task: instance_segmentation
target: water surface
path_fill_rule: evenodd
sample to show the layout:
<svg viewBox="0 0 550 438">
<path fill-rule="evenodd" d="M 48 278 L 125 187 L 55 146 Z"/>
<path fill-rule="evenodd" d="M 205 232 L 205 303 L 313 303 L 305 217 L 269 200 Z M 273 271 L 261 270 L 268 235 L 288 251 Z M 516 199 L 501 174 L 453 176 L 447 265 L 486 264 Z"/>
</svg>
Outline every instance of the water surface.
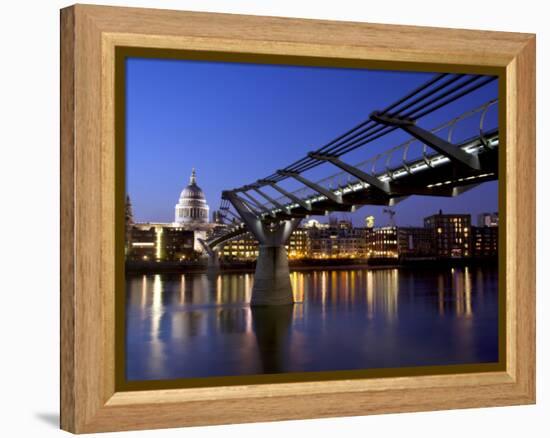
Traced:
<svg viewBox="0 0 550 438">
<path fill-rule="evenodd" d="M 223 274 L 210 280 L 205 274 L 151 275 L 128 276 L 126 283 L 126 372 L 127 380 L 148 380 L 290 372 L 320 371 L 498 362 L 498 304 L 497 269 L 488 267 L 430 269 L 322 270 L 306 272 L 292 272 L 291 277 L 297 305 L 250 309 L 249 304 L 254 274 Z"/>
</svg>

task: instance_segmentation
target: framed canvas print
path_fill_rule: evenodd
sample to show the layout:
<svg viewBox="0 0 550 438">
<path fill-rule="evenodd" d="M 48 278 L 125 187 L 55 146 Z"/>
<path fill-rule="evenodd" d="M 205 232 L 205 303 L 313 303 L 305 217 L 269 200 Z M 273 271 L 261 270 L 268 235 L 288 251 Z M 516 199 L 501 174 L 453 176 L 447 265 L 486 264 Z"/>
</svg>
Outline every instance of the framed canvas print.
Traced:
<svg viewBox="0 0 550 438">
<path fill-rule="evenodd" d="M 78 5 L 61 10 L 61 428 L 76 433 L 535 403 L 535 36 L 523 34 Z"/>
</svg>

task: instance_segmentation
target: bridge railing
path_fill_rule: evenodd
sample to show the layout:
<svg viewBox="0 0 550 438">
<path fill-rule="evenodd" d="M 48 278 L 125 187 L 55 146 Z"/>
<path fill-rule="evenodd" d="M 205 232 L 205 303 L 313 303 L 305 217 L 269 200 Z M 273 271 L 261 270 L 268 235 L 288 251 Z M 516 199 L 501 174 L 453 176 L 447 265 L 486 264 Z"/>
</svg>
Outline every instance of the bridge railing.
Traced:
<svg viewBox="0 0 550 438">
<path fill-rule="evenodd" d="M 459 143 L 475 137 L 483 138 L 485 134 L 498 126 L 498 99 L 493 99 L 474 109 L 460 115 L 434 128 L 430 131 L 452 143 Z M 428 160 L 439 153 L 415 138 L 411 138 L 387 150 L 359 163 L 354 165 L 361 170 L 374 176 L 382 177 L 386 175 L 391 176 L 392 169 L 404 167 L 405 169 L 413 163 L 422 160 Z M 317 184 L 334 191 L 355 185 L 360 183 L 358 179 L 343 170 L 317 181 Z M 319 194 L 309 187 L 302 187 L 290 193 L 304 200 L 311 199 Z M 276 199 L 279 203 L 286 204 L 292 202 L 287 198 L 282 196 Z"/>
<path fill-rule="evenodd" d="M 468 139 L 479 137 L 483 139 L 487 132 L 494 130 L 498 125 L 498 102 L 495 98 L 472 110 L 462 114 L 434 128 L 430 131 L 445 139 L 450 143 L 460 144 Z M 401 167 L 408 169 L 411 164 L 420 160 L 427 161 L 438 153 L 428 146 L 415 138 L 412 138 L 400 144 L 356 165 L 356 167 L 370 174 L 379 176 L 385 174 L 391 177 L 391 170 Z M 489 113 L 492 117 L 488 117 Z"/>
<path fill-rule="evenodd" d="M 451 143 L 459 144 L 467 139 L 478 138 L 485 144 L 485 134 L 495 129 L 498 125 L 498 99 L 493 99 L 474 109 L 464 113 L 434 128 L 430 131 Z M 375 155 L 355 165 L 355 167 L 369 174 L 385 180 L 393 178 L 395 169 L 404 169 L 408 172 L 411 164 L 422 160 L 427 162 L 438 153 L 428 146 L 415 138 L 411 138 L 381 153 Z M 339 171 L 316 182 L 320 186 L 338 193 L 349 190 L 363 183 L 345 171 Z M 304 186 L 289 192 L 301 200 L 314 200 L 323 196 L 309 187 Z M 289 205 L 294 202 L 285 195 L 273 195 L 273 199 L 280 205 Z M 275 204 L 257 196 L 256 200 L 260 201 L 261 205 L 269 210 L 273 210 L 277 208 Z M 225 208 L 230 209 L 229 204 Z M 231 220 L 230 215 L 226 218 Z"/>
</svg>

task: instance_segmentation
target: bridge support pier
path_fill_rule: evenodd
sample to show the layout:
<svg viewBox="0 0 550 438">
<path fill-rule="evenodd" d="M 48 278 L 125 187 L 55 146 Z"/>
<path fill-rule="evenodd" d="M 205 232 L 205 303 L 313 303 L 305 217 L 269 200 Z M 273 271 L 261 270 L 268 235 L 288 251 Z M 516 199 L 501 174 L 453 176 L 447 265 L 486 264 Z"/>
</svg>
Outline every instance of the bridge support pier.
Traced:
<svg viewBox="0 0 550 438">
<path fill-rule="evenodd" d="M 251 306 L 264 306 L 288 304 L 292 304 L 294 301 L 290 279 L 288 259 L 287 253 L 284 245 L 274 246 L 264 245 L 260 244 L 254 279 L 251 301 Z"/>
<path fill-rule="evenodd" d="M 272 222 L 266 222 L 248 209 L 242 199 L 233 192 L 228 191 L 221 194 L 224 198 L 230 201 L 246 224 L 248 229 L 259 242 L 259 255 L 257 261 L 251 300 L 251 306 L 265 306 L 294 304 L 294 300 L 291 286 L 287 252 L 284 246 L 302 219 L 296 218 Z"/>
<path fill-rule="evenodd" d="M 220 263 L 218 254 L 216 251 L 212 251 L 212 253 L 208 253 L 207 270 L 207 276 L 212 277 L 214 277 L 218 275 L 220 271 Z"/>
<path fill-rule="evenodd" d="M 198 240 L 208 255 L 207 268 L 207 277 L 214 277 L 218 275 L 220 270 L 220 265 L 218 252 L 205 241 L 199 238 Z"/>
<path fill-rule="evenodd" d="M 261 306 L 284 305 L 293 304 L 294 300 L 290 277 L 287 251 L 284 245 L 300 222 L 300 219 L 293 219 L 289 220 L 285 220 L 278 224 L 258 224 L 259 226 L 254 228 L 254 234 L 259 242 L 259 253 L 257 261 L 252 292 L 251 302 L 251 306 Z"/>
</svg>

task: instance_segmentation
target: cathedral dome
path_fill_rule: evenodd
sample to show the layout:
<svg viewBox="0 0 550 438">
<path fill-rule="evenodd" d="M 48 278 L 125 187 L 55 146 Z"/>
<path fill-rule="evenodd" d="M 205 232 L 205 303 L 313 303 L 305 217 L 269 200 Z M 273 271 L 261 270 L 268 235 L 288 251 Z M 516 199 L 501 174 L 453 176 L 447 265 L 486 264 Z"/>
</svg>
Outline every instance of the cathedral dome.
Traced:
<svg viewBox="0 0 550 438">
<path fill-rule="evenodd" d="M 196 180 L 196 173 L 194 168 L 191 175 L 189 184 L 183 189 L 180 195 L 180 200 L 190 199 L 205 200 L 205 196 L 201 188 L 197 185 Z"/>
<path fill-rule="evenodd" d="M 208 223 L 209 207 L 206 202 L 205 196 L 201 188 L 197 185 L 195 168 L 192 171 L 189 183 L 181 192 L 178 204 L 175 207 L 175 223 L 194 225 Z"/>
</svg>

